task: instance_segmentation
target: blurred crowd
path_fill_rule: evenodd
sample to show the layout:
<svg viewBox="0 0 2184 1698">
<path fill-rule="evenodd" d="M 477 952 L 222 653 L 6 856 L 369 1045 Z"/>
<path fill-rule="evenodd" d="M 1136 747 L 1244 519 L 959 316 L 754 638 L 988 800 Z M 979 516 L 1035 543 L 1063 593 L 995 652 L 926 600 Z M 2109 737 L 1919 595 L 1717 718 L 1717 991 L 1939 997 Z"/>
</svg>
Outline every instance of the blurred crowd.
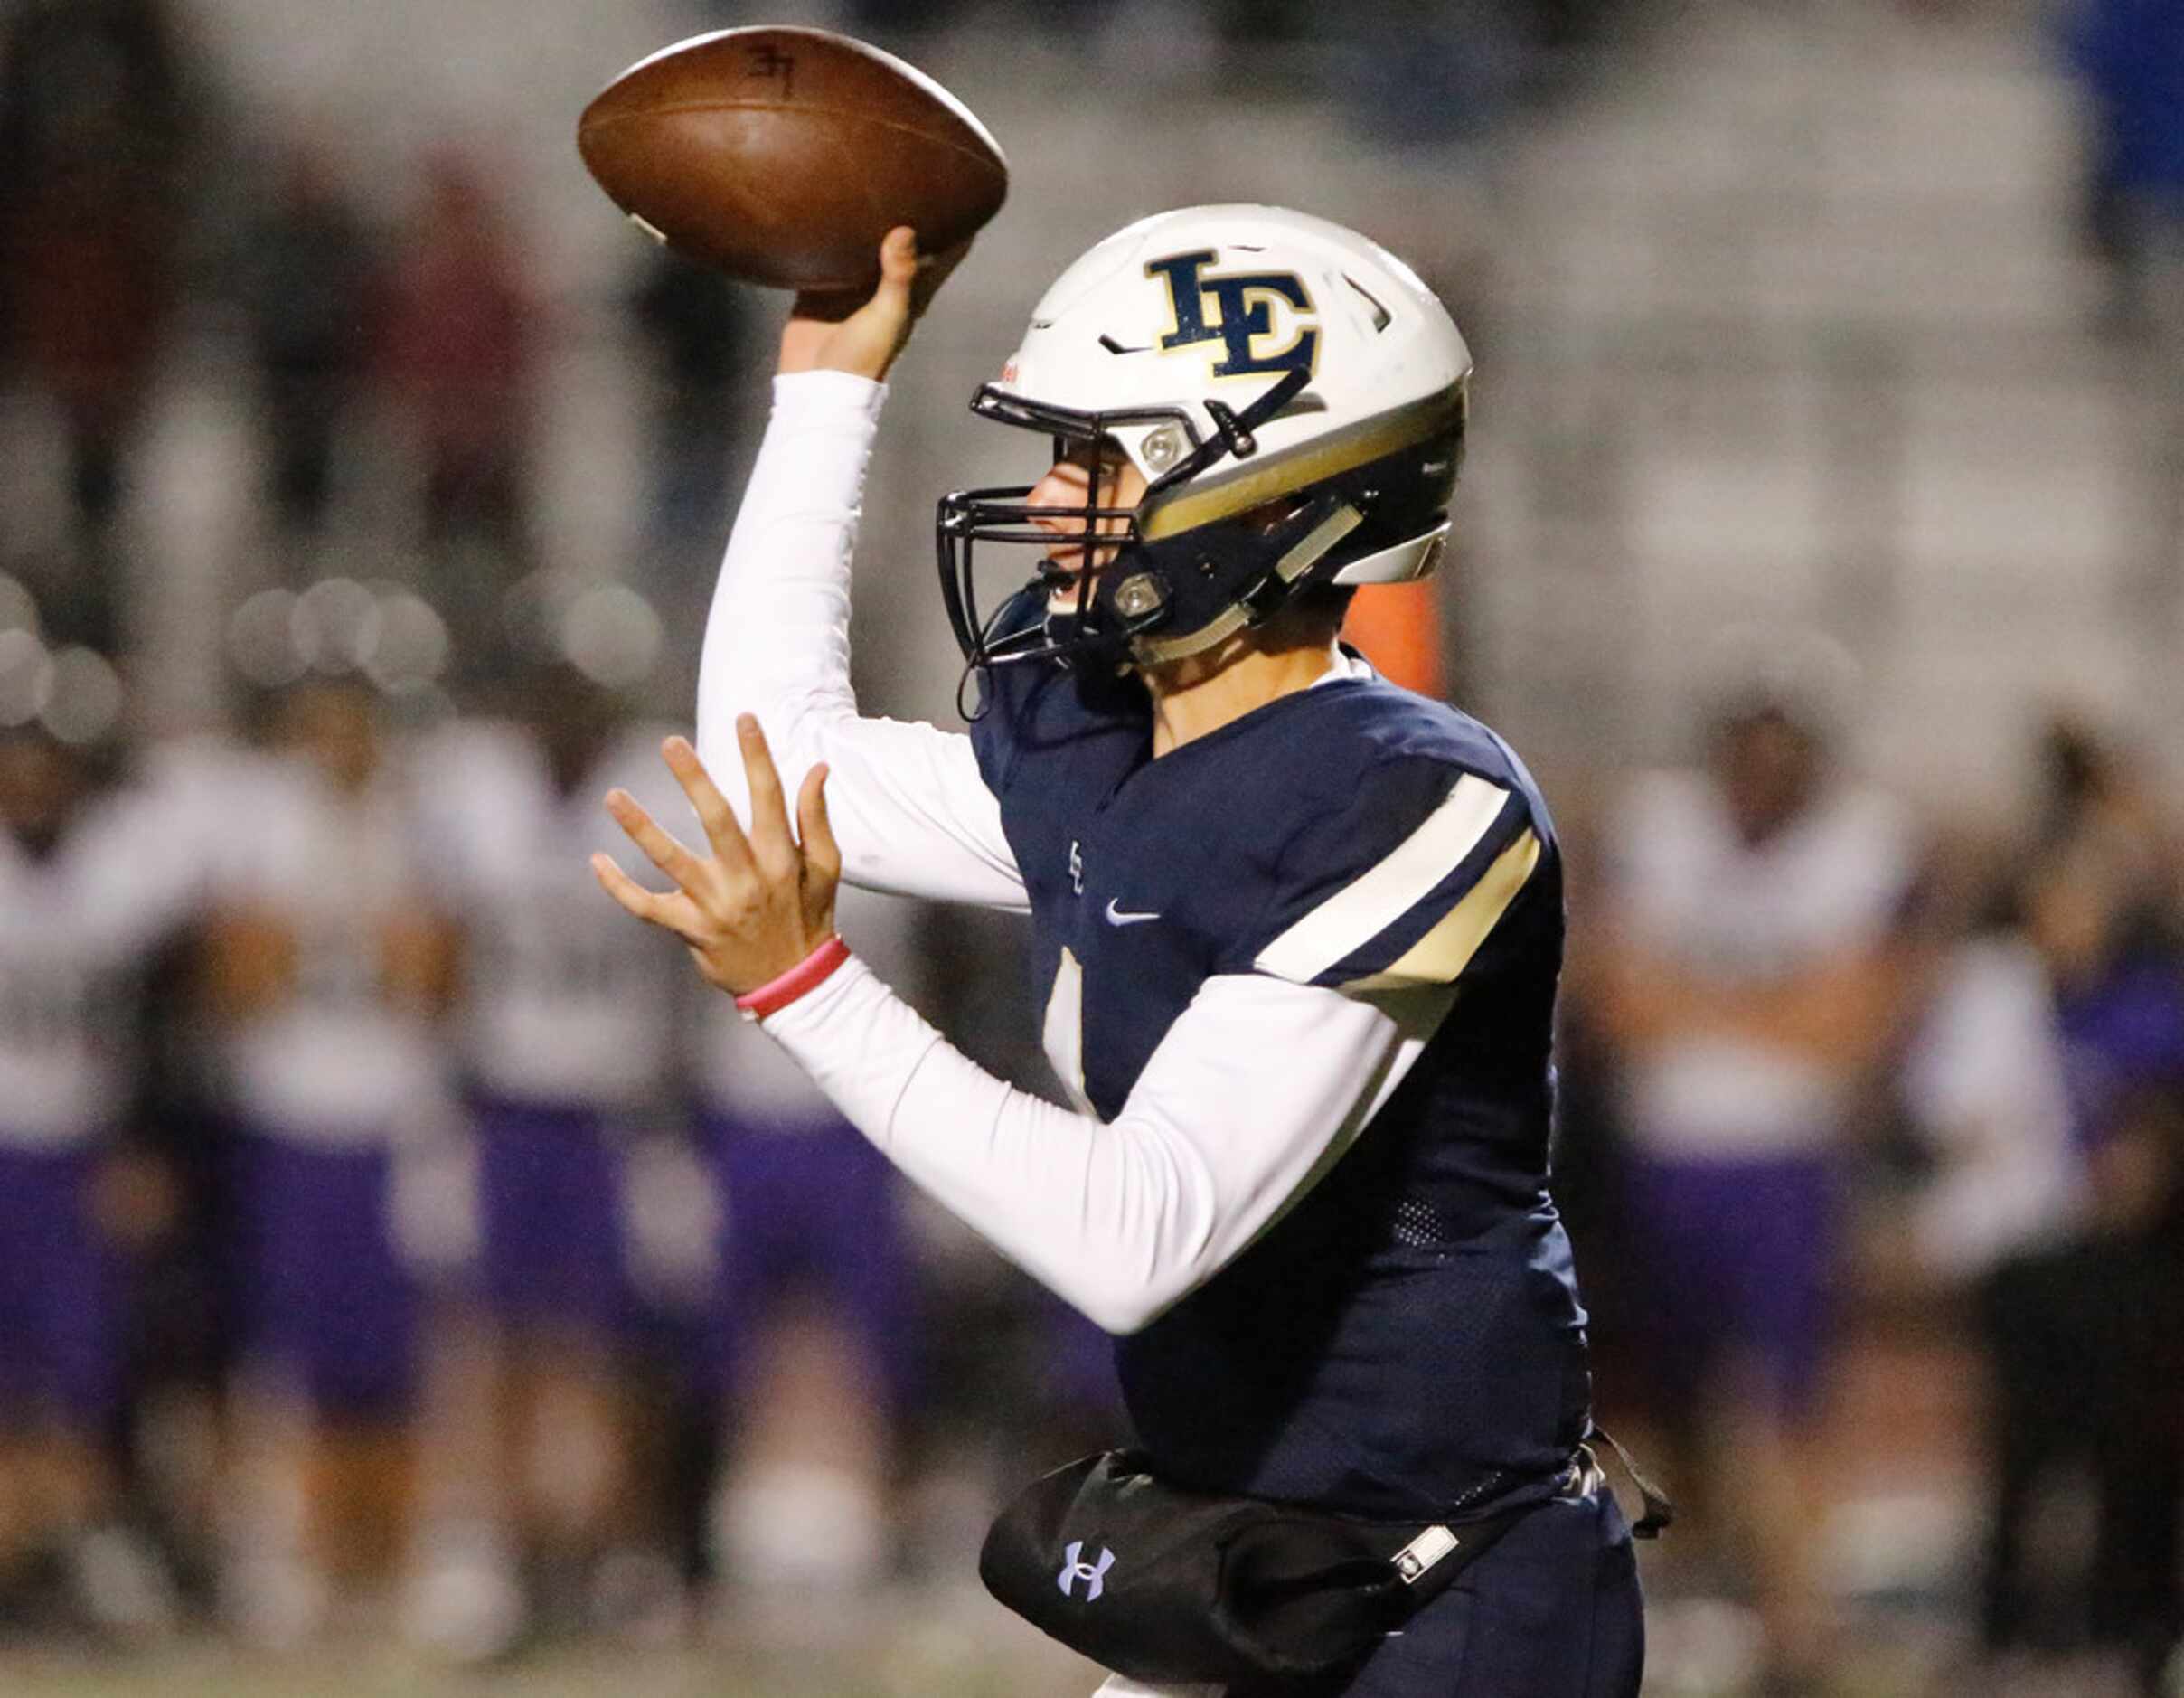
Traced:
<svg viewBox="0 0 2184 1698">
<path fill-rule="evenodd" d="M 329 125 L 224 114 L 178 14 L 160 0 L 17 1 L 0 33 L 0 169 L 15 186 L 0 208 L 0 372 L 44 403 L 59 428 L 70 528 L 40 549 L 0 542 L 0 562 L 38 596 L 46 637 L 109 653 L 124 638 L 129 545 L 126 519 L 155 393 L 186 330 L 215 335 L 249 380 L 263 522 L 256 578 L 302 589 L 331 573 L 347 534 L 362 531 L 460 641 L 413 684 L 432 683 L 450 665 L 475 682 L 512 665 L 508 598 L 535 565 L 532 421 L 553 323 L 504 188 L 476 147 L 440 143 L 423 149 L 413 185 L 397 195 L 368 194 Z M 659 359 L 656 524 L 664 535 L 717 537 L 723 509 L 729 380 L 745 368 L 744 303 L 726 283 L 658 254 L 625 304 L 635 337 Z"/>
<path fill-rule="evenodd" d="M 470 1660 L 569 1631 L 677 1632 L 706 1590 L 829 1598 L 917 1569 L 935 1508 L 918 1483 L 968 1470 L 972 1496 L 1117 1432 L 1100 1339 L 903 1194 L 882 1163 L 679 957 L 593 890 L 586 856 L 619 844 L 598 802 L 612 784 L 676 816 L 656 747 L 684 710 L 693 573 L 571 578 L 541 563 L 529 424 L 554 322 L 493 172 L 452 146 L 426 151 L 392 225 L 307 123 L 241 145 L 165 0 L 14 0 L 0 20 L 0 379 L 54 420 L 67 530 L 30 548 L 0 520 L 0 1618 L 136 1640 L 210 1620 L 256 1644 L 290 1646 L 337 1627 L 356 1598 L 388 1599 L 419 1643 Z M 1827 1426 L 1841 1361 L 1876 1325 L 1944 1334 L 1976 1368 L 1961 1442 L 1986 1494 L 1959 1601 L 1970 1656 L 2048 1672 L 2090 1656 L 2151 1692 L 2177 1684 L 2184 1441 L 2184 843 L 2139 753 L 2104 727 L 2058 712 L 2026 760 L 2028 801 L 2007 828 L 1980 830 L 1859 775 L 1856 668 L 1810 632 L 1726 639 L 1678 769 L 1547 776 L 1573 844 L 1560 1181 L 1597 1323 L 1603 1412 L 1690 1503 L 1649 1582 L 1749 1612 L 1755 1678 L 1818 1691 L 1844 1633 L 1814 1536 L 1835 1505 Z M 146 410 L 184 313 L 216 317 L 255 385 L 258 542 L 222 599 L 225 721 L 183 734 L 145 721 L 134 666 L 158 640 L 132 603 L 128 526 Z M 647 559 L 710 555 L 725 529 L 759 348 L 743 297 L 665 255 L 646 255 L 617 303 L 648 367 Z M 2176 305 L 2184 200 L 2184 52 L 2159 0 L 2088 0 L 2068 37 L 2097 121 L 2090 227 L 2115 259 L 2120 316 L 2161 322 Z M 957 916 L 863 903 L 844 929 L 985 1058 L 1030 1076 L 1008 934 Z M 1598 27 L 1607 5 L 1480 5 L 1436 40 L 1447 87 L 1520 98 L 1534 58 Z M 1318 8 L 1236 4 L 1188 9 L 1215 43 L 1298 34 Z M 1392 132 L 1493 103 L 1372 100 Z M 863 3 L 847 27 L 927 28 L 946 9 Z M 2058 1496 L 2084 1509 L 2076 1542 L 2030 1537 Z M 1417 9 L 1351 8 L 1360 38 Z"/>
<path fill-rule="evenodd" d="M 268 1647 L 311 1641 L 371 1598 L 422 1645 L 465 1661 L 582 1628 L 671 1632 L 717 1566 L 761 1592 L 834 1595 L 917 1559 L 895 1531 L 905 1463 L 984 1398 L 1018 1412 L 981 1423 L 974 1458 L 1034 1424 L 1089 1435 L 1114 1400 L 1097 1335 L 899 1197 L 886 1165 L 662 939 L 622 917 L 595 887 L 587 856 L 626 846 L 600 806 L 616 784 L 682 817 L 657 747 L 687 703 L 688 619 L 703 609 L 704 572 L 679 573 L 682 601 L 541 564 L 532 423 L 554 323 L 504 189 L 473 149 L 427 147 L 406 190 L 371 194 L 326 130 L 228 110 L 178 9 L 160 0 L 14 0 L 0 27 L 0 388 L 52 420 L 59 489 L 25 490 L 0 529 L 0 1623 L 134 1641 L 206 1620 Z M 165 644 L 138 595 L 146 424 L 178 345 L 211 325 L 254 390 L 250 550 L 220 587 L 222 713 L 185 731 L 149 716 L 139 684 Z M 728 470 L 759 362 L 738 292 L 664 254 L 645 253 L 617 305 L 653 378 L 645 550 L 717 556 L 732 490 Z M 946 919 L 852 902 L 860 945 L 910 987 Z M 21 521 L 57 495 L 58 535 Z"/>
<path fill-rule="evenodd" d="M 523 663 L 494 705 L 419 721 L 354 657 L 405 604 L 344 580 L 254 597 L 238 644 L 264 643 L 235 732 L 130 746 L 118 674 L 83 646 L 40 647 L 26 592 L 0 584 L 0 1371 L 10 1421 L 0 1454 L 0 1597 L 33 1620 L 132 1637 L 207 1614 L 258 1644 L 290 1646 L 337 1624 L 344 1598 L 394 1598 L 418 1640 L 455 1656 L 499 1655 L 538 1633 L 681 1624 L 702 1585 L 829 1592 L 915 1571 L 920 1525 L 902 1484 L 979 1448 L 1059 1455 L 1117 1423 L 1097 1337 L 905 1201 L 883 1163 L 658 935 L 630 923 L 592 887 L 586 857 L 617 844 L 598 801 L 616 783 L 677 818 L 652 725 L 567 653 Z M 1987 1388 L 1964 1398 L 1988 1492 L 1973 1616 L 1993 1656 L 2109 1655 L 2155 1681 L 2177 1643 L 2184 1463 L 2184 844 L 2123 748 L 2065 718 L 2038 748 L 2039 798 L 2014 837 L 1963 841 L 1837 759 L 1857 697 L 1850 664 L 1817 637 L 1733 643 L 1685 766 L 1577 791 L 1561 1178 L 1598 1325 L 1603 1405 L 1692 1501 L 1660 1577 L 1748 1606 L 1774 1674 L 1818 1678 L 1841 1627 L 1815 1567 L 1831 1487 L 1822 1434 L 1844 1343 L 1893 1312 L 1973 1344 Z M 859 947 L 927 998 L 989 995 L 1012 965 L 931 915 L 865 898 L 843 917 Z M 2078 1489 L 2091 1532 L 2070 1564 L 2027 1537 L 2042 1496 Z M 995 1043 L 1021 1015 L 969 1009 Z"/>
<path fill-rule="evenodd" d="M 1976 832 L 1860 780 L 1839 758 L 1856 712 L 1855 667 L 1810 633 L 1733 637 L 1685 769 L 1632 774 L 1584 831 L 1588 874 L 1574 890 L 1562 1174 L 1599 1334 L 1607 1416 L 1637 1430 L 1692 1500 L 1669 1590 L 1733 1599 L 1750 1612 L 1757 1668 L 1782 1691 L 1812 1690 L 1846 1648 L 1824 1574 L 1830 1518 L 1855 1481 L 1843 1453 L 1919 1442 L 1914 1431 L 1840 1429 L 1841 1369 L 1860 1338 L 1894 1329 L 1959 1344 L 1928 1359 L 1973 1374 L 1948 1401 L 1966 1422 L 1952 1448 L 1985 1484 L 1957 1603 L 1987 1687 L 2023 1667 L 2029 1693 L 2087 1690 L 2175 1688 L 2184 1595 L 2179 1542 L 2184 1492 L 2184 840 L 2130 750 L 2069 714 L 2057 714 L 2028 757 L 2028 807 L 2014 832 Z M 2082 1540 L 2048 1537 L 2061 1499 L 2085 1512 Z"/>
<path fill-rule="evenodd" d="M 667 819 L 688 818 L 649 727 L 572 660 L 541 661 L 508 681 L 513 709 L 411 725 L 363 667 L 326 660 L 249 694 L 243 731 L 130 750 L 118 737 L 119 685 L 66 647 L 29 675 L 30 627 L 15 624 L 0 703 L 0 1368 L 9 1421 L 0 1460 L 0 1606 L 35 1624 L 134 1639 L 207 1614 L 254 1644 L 287 1647 L 340 1624 L 344 1599 L 392 1599 L 420 1645 L 467 1659 L 578 1627 L 673 1630 L 716 1563 L 755 1591 L 863 1588 L 912 1558 L 892 1535 L 903 1458 L 984 1397 L 1082 1431 L 1112 1404 L 1094 1337 L 942 1230 L 907 1216 L 887 1165 L 661 936 L 629 921 L 594 887 L 588 855 L 617 846 L 599 798 L 621 784 Z M 916 912 L 852 898 L 843 922 L 907 986 L 920 982 Z M 324 596 L 288 608 L 308 647 Z M 967 1378 L 934 1380 L 970 1352 Z"/>
</svg>

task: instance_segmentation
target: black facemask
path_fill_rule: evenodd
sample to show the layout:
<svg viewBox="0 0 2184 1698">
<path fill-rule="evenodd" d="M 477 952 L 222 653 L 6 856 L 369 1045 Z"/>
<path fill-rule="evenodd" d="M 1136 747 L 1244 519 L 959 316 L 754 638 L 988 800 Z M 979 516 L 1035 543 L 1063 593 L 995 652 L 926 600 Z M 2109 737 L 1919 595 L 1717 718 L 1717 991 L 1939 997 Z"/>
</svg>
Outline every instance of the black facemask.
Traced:
<svg viewBox="0 0 2184 1698">
<path fill-rule="evenodd" d="M 1145 503 L 1228 458 L 1246 458 L 1257 451 L 1254 430 L 1289 404 L 1309 381 L 1309 372 L 1288 373 L 1239 414 L 1217 401 L 1206 404 L 1218 432 L 1206 439 L 1180 407 L 1088 412 L 1032 401 L 987 384 L 979 389 L 970 405 L 981 417 L 1050 436 L 1058 457 L 1078 448 L 1097 453 L 1117 428 L 1166 424 L 1180 432 L 1190 450 L 1150 486 L 1140 505 L 1128 508 L 1100 506 L 1100 479 L 1088 480 L 1084 505 L 1074 510 L 1031 505 L 1033 486 L 991 486 L 951 493 L 938 503 L 936 524 L 937 563 L 952 627 L 971 670 L 1040 659 L 1103 668 L 1127 659 L 1134 638 L 1156 631 L 1187 631 L 1220 608 L 1196 608 L 1206 597 L 1188 593 L 1206 552 L 1204 537 L 1146 542 L 1138 525 Z M 993 608 L 982 608 L 976 587 L 976 548 L 980 544 L 1037 548 L 1041 563 L 1028 581 L 1018 578 Z M 1021 593 L 1036 591 L 1047 599 L 1061 585 L 1074 585 L 1076 605 L 1034 627 L 1003 620 L 1003 610 Z M 1045 562 L 1056 549 L 1076 549 L 1078 566 L 1056 568 Z M 1054 530 L 1057 518 L 1075 519 L 1074 531 Z"/>
</svg>

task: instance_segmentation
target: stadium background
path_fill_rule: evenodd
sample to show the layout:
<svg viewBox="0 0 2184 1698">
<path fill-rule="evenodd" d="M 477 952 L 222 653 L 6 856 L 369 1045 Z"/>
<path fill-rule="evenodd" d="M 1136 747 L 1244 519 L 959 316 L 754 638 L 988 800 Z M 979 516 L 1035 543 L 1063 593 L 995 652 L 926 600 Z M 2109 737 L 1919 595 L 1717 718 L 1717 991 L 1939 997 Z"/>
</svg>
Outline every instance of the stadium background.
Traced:
<svg viewBox="0 0 2184 1698">
<path fill-rule="evenodd" d="M 1614 1325 L 1648 1267 L 1621 1256 L 1615 1166 L 1628 1101 L 1586 948 L 1618 927 L 1609 879 L 1634 774 L 1696 759 L 1708 713 L 1760 656 L 1813 656 L 1842 763 L 1914 822 L 1922 896 L 1901 915 L 1884 1034 L 1845 1063 L 1871 1091 L 1840 1151 L 1856 1203 L 1833 1258 L 1839 1306 L 1802 1514 L 1831 1622 L 1832 1677 L 1853 1693 L 2132 1691 L 2146 1646 L 2091 1644 L 2079 1582 L 2103 1514 L 2094 1476 L 2064 1465 L 2029 1511 L 2043 1637 L 2006 1665 L 1981 1662 L 1978 1577 L 1996 1452 L 1966 1265 L 1933 1250 L 1921 1223 L 1963 1160 L 1910 1106 L 1906 1077 L 1948 966 L 2006 872 L 2086 838 L 2131 867 L 2130 950 L 2173 977 L 2184 628 L 2184 185 L 2116 179 L 2122 136 L 2184 135 L 2175 32 L 2160 5 L 1685 0 L 1389 0 L 1341 9 L 1277 4 L 867 4 L 765 14 L 851 29 L 928 67 L 981 113 L 1011 155 L 1013 193 L 899 368 L 868 502 L 854 641 L 868 707 L 947 720 L 957 671 L 929 567 L 932 497 L 1021 468 L 964 410 L 1062 261 L 1128 217 L 1172 203 L 1256 198 L 1331 213 L 1408 256 L 1449 300 L 1479 359 L 1458 552 L 1430 602 L 1445 686 L 1526 751 L 1578 850 L 1566 1185 L 1603 1331 L 1602 1406 L 1651 1424 L 1676 1397 Z M 11 0 L 4 17 L 0 263 L 0 712 L 29 720 L 96 669 L 54 657 L 84 643 L 115 658 L 132 771 L 187 740 L 235 738 L 252 691 L 312 670 L 374 676 L 398 738 L 425 739 L 497 702 L 540 631 L 651 719 L 683 713 L 711 567 L 757 431 L 775 303 L 676 278 L 606 205 L 575 159 L 573 115 L 624 64 L 684 33 L 759 19 L 719 5 L 419 0 Z M 405 1636 L 400 1559 L 301 1644 L 250 1646 L 221 1608 L 221 1544 L 174 1476 L 224 1467 L 218 1336 L 146 1360 L 113 1441 L 131 1482 L 125 1513 L 175 1582 L 175 1630 L 94 1650 L 51 1600 L 10 1606 L 0 1676 L 25 1692 L 423 1690 L 440 1679 L 514 1691 L 1068 1692 L 1091 1684 L 974 1594 L 968 1552 L 995 1489 L 1101 1430 L 1097 1373 L 1050 1371 L 1081 1347 L 1011 1273 L 913 1210 L 931 1376 L 915 1406 L 882 1579 L 786 1600 L 714 1561 L 688 1500 L 713 1489 L 698 1462 L 644 1473 L 663 1551 L 686 1519 L 694 1591 L 560 1627 L 513 1662 L 457 1676 Z M 890 919 L 927 1000 L 994 1065 L 1037 1077 L 1008 927 L 937 911 Z M 1660 1692 L 1742 1691 L 1762 1654 L 1739 1557 L 1650 1552 Z M 265 470 L 293 425 L 268 410 L 268 325 L 315 289 L 374 328 L 330 375 L 327 484 L 278 506 Z M 154 33 L 171 42 L 169 93 L 135 107 L 133 136 L 14 122 L 69 80 L 144 58 Z M 385 286 L 438 236 L 419 213 L 428 184 L 493 282 L 444 285 L 499 328 L 498 357 L 466 362 L 443 297 Z M 2148 1243 L 2173 1242 L 2178 1002 L 2153 1000 L 2142 1189 Z M 277 224 L 302 153 L 354 212 L 357 266 Z M 2081 45 L 2095 14 L 2143 19 L 2142 108 L 2104 107 Z M 434 481 L 435 427 L 475 424 L 474 486 Z M 2170 1379 L 2146 1491 L 2170 1504 L 2182 1407 Z M 51 259 L 54 184 L 88 226 L 125 234 Z M 60 394 L 111 436 L 111 468 L 71 460 Z M 2167 1299 L 2177 1264 L 2164 1253 L 2132 1260 L 2127 1306 Z M 32 325 L 40 297 L 80 302 L 88 347 Z M 205 1461 L 155 1419 L 190 1387 Z M 2105 1242 L 2100 1196 L 2058 1231 Z M 2097 1180 L 2101 1128 L 2077 1127 L 2072 1143 Z"/>
</svg>

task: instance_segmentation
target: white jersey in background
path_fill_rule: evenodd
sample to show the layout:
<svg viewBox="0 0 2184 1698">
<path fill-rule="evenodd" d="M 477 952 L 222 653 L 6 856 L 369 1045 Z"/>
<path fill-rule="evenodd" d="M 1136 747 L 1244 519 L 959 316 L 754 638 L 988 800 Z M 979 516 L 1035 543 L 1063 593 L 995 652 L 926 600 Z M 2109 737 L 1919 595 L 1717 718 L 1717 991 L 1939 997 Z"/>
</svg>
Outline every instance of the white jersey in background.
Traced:
<svg viewBox="0 0 2184 1698">
<path fill-rule="evenodd" d="M 80 1145 L 111 1130 L 127 1106 L 137 1059 L 143 975 L 150 950 L 184 918 L 192 884 L 185 863 L 171 854 L 146 856 L 146 828 L 156 817 L 142 796 L 115 792 L 85 806 L 50 857 L 33 859 L 7 832 L 0 829 L 0 1146 L 44 1147 Z"/>
<path fill-rule="evenodd" d="M 133 876 L 183 888 L 189 901 L 202 905 L 230 882 L 222 874 L 263 794 L 280 784 L 283 765 L 260 750 L 228 735 L 201 732 L 151 746 L 142 762 L 142 783 L 131 797 L 146 825 L 146 844 L 155 845 L 157 853 L 139 853 Z"/>
<path fill-rule="evenodd" d="M 434 874 L 464 927 L 464 967 L 457 1039 L 467 1082 L 498 1099 L 558 1107 L 626 1110 L 662 1097 L 669 1084 L 675 1001 L 688 963 L 672 939 L 632 926 L 600 890 L 588 863 L 594 850 L 614 851 L 622 835 L 603 808 L 605 793 L 618 784 L 661 818 L 674 819 L 688 809 L 658 753 L 663 731 L 633 731 L 617 740 L 570 795 L 559 791 L 537 739 L 514 722 L 473 722 L 453 727 L 419 752 L 420 789 L 426 796 Z"/>
<path fill-rule="evenodd" d="M 1936 1160 L 1936 1172 L 1922 1190 L 1916 1222 L 1916 1244 L 1928 1268 L 1957 1279 L 1973 1278 L 2013 1253 L 2060 1240 L 2077 1224 L 2083 1205 L 2084 1175 L 2073 1143 L 2066 1061 L 2048 972 L 2036 949 L 2019 939 L 1992 934 L 1965 940 L 1944 961 L 1902 1065 L 1903 1098 Z"/>
<path fill-rule="evenodd" d="M 312 766 L 275 757 L 235 783 L 232 798 L 249 805 L 231 813 L 216 847 L 211 896 L 217 908 L 260 912 L 294 929 L 298 952 L 295 984 L 288 998 L 231 1032 L 220 1044 L 220 1074 L 229 1105 L 257 1129 L 315 1143 L 357 1145 L 395 1140 L 437 1119 L 446 1108 L 445 1049 L 433 1021 L 421 1012 L 391 1004 L 382 986 L 382 944 L 387 923 L 397 915 L 438 909 L 436 893 L 425 875 L 413 798 L 406 776 L 392 758 L 362 794 L 344 797 Z"/>
<path fill-rule="evenodd" d="M 1626 797 L 1609 842 L 1617 864 L 1617 917 L 1641 948 L 1717 990 L 1761 989 L 1885 939 L 1900 913 L 1916 869 L 1909 819 L 1889 797 L 1846 784 L 1830 786 L 1794 819 L 1756 847 L 1740 839 L 1717 787 L 1701 772 L 1644 775 Z M 1691 1034 L 1637 1059 L 1630 1070 L 1632 1134 L 1642 1149 L 1665 1156 L 1740 1158 L 1817 1151 L 1833 1140 L 1853 1078 L 1837 1063 L 1727 1033 Z"/>
</svg>

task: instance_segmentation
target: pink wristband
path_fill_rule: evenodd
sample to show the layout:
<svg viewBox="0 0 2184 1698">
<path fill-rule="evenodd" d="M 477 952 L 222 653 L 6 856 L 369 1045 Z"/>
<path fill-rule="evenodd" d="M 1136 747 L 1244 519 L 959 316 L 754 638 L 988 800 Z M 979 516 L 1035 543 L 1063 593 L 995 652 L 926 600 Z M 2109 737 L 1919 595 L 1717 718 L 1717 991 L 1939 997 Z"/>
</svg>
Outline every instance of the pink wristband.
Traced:
<svg viewBox="0 0 2184 1698">
<path fill-rule="evenodd" d="M 833 934 L 797 964 L 768 982 L 735 997 L 735 1005 L 748 1019 L 760 1021 L 785 1007 L 820 985 L 850 958 L 851 950 L 839 934 Z"/>
</svg>

